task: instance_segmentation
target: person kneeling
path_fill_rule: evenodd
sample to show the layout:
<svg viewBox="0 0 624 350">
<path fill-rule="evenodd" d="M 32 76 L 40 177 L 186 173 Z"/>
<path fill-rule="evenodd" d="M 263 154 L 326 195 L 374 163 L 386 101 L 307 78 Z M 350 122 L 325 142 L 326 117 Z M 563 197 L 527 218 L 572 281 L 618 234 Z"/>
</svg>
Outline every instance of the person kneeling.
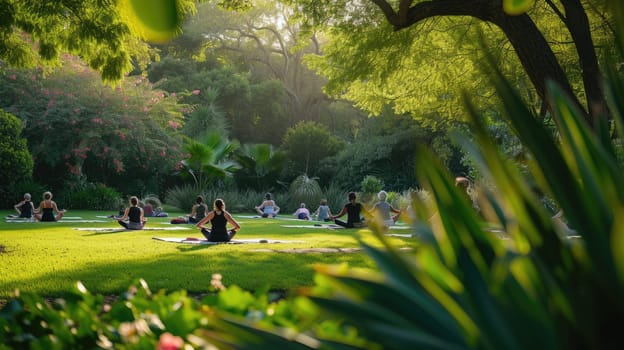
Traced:
<svg viewBox="0 0 624 350">
<path fill-rule="evenodd" d="M 120 225 L 127 229 L 134 230 L 142 230 L 146 221 L 143 210 L 139 205 L 139 199 L 135 196 L 130 197 L 130 207 L 126 208 L 122 217 L 117 221 Z"/>
<path fill-rule="evenodd" d="M 230 213 L 225 210 L 225 202 L 221 199 L 216 199 L 213 206 L 213 210 L 208 213 L 196 226 L 200 229 L 202 233 L 209 242 L 229 242 L 235 235 L 240 228 L 239 223 L 234 220 Z M 212 227 L 209 229 L 203 226 L 209 221 Z M 232 225 L 233 229 L 227 231 L 227 225 L 228 223 Z"/>
</svg>

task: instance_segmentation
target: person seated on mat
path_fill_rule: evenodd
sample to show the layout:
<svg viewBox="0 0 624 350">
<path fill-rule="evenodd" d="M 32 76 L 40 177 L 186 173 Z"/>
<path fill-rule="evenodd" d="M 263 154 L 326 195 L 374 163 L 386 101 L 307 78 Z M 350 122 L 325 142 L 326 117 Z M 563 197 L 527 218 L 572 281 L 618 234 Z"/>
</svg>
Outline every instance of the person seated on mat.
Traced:
<svg viewBox="0 0 624 350">
<path fill-rule="evenodd" d="M 171 220 L 171 224 L 178 224 L 193 223 L 195 224 L 201 221 L 206 215 L 209 210 L 207 205 L 204 201 L 203 197 L 200 195 L 198 195 L 195 200 L 195 202 L 192 207 L 190 214 L 185 216 L 175 218 Z"/>
<path fill-rule="evenodd" d="M 328 205 L 327 206 L 327 201 L 326 199 L 322 199 L 319 206 L 314 214 L 316 217 L 318 221 L 330 221 L 331 211 Z"/>
<path fill-rule="evenodd" d="M 40 203 L 38 208 L 35 211 L 35 216 L 36 220 L 46 222 L 52 222 L 61 220 L 66 210 L 59 210 L 55 201 L 52 200 L 52 192 L 46 191 L 43 195 L 43 199 Z"/>
<path fill-rule="evenodd" d="M 222 199 L 216 199 L 213 206 L 213 210 L 209 212 L 200 222 L 196 224 L 208 241 L 213 242 L 229 242 L 235 235 L 240 228 L 239 223 L 234 220 L 230 213 L 225 210 L 226 206 Z M 212 227 L 209 229 L 203 226 L 209 221 Z M 228 223 L 234 227 L 231 230 L 227 231 L 227 225 Z"/>
<path fill-rule="evenodd" d="M 14 205 L 14 209 L 18 212 L 18 216 L 12 215 L 10 216 L 13 217 L 24 218 L 31 219 L 35 213 L 34 205 L 31 200 L 31 196 L 29 193 L 25 193 L 22 201 Z"/>
<path fill-rule="evenodd" d="M 293 214 L 297 219 L 306 220 L 311 220 L 310 213 L 308 209 L 306 207 L 305 203 L 301 203 L 300 206 Z"/>
<path fill-rule="evenodd" d="M 395 208 L 389 203 L 387 201 L 387 192 L 382 190 L 378 194 L 378 202 L 375 203 L 373 207 L 373 211 L 377 214 L 382 221 L 384 226 L 387 228 L 395 224 L 399 217 L 401 213 L 401 211 Z M 397 215 L 392 215 L 389 213 L 394 213 Z"/>
<path fill-rule="evenodd" d="M 277 206 L 270 193 L 266 193 L 264 200 L 260 205 L 255 207 L 256 211 L 264 218 L 272 218 L 276 217 L 280 210 L 281 209 Z"/>
<path fill-rule="evenodd" d="M 145 202 L 145 203 L 142 207 L 144 214 L 145 217 L 153 217 L 155 216 L 154 211 L 152 204 Z"/>
<path fill-rule="evenodd" d="M 335 224 L 348 228 L 360 227 L 364 227 L 365 225 L 361 217 L 362 211 L 364 210 L 362 204 L 356 201 L 357 197 L 355 192 L 350 192 L 348 195 L 349 202 L 344 206 L 338 214 L 334 216 L 330 216 L 330 220 L 334 220 Z M 347 222 L 337 219 L 345 215 L 347 213 Z"/>
<path fill-rule="evenodd" d="M 134 230 L 140 230 L 144 227 L 146 220 L 144 216 L 144 211 L 139 205 L 139 200 L 136 196 L 132 196 L 129 201 L 131 205 L 125 209 L 123 216 L 119 218 L 118 223 L 122 226 L 127 229 Z"/>
</svg>

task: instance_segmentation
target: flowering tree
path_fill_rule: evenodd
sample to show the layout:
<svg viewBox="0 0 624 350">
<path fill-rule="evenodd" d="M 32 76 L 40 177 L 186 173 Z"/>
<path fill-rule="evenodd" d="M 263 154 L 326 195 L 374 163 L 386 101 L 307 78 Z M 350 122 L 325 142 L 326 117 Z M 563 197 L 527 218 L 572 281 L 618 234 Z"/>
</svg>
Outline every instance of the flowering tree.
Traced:
<svg viewBox="0 0 624 350">
<path fill-rule="evenodd" d="M 76 59 L 66 55 L 66 63 L 59 69 L 44 77 L 43 70 L 15 71 L 9 70 L 4 77 L 0 94 L 0 106 L 21 118 L 24 124 L 24 135 L 28 139 L 31 152 L 35 160 L 35 178 L 43 182 L 51 183 L 56 179 L 67 179 L 66 175 L 114 185 L 123 190 L 124 184 L 137 183 L 141 179 L 149 180 L 174 171 L 174 162 L 180 158 L 180 144 L 176 131 L 182 124 L 182 110 L 184 106 L 178 104 L 175 97 L 155 89 L 142 77 L 128 77 L 115 89 L 103 85 L 98 74 Z"/>
</svg>

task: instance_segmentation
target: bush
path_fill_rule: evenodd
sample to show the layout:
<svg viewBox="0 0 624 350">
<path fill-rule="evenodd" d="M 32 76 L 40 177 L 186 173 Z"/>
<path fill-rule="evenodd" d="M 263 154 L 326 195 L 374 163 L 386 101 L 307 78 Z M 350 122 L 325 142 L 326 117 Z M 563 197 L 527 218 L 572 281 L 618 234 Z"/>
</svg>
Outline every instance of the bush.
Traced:
<svg viewBox="0 0 624 350">
<path fill-rule="evenodd" d="M 166 204 L 178 208 L 183 211 L 190 213 L 192 206 L 195 202 L 197 195 L 202 195 L 209 208 L 212 208 L 212 202 L 218 198 L 222 198 L 226 204 L 227 210 L 233 213 L 248 212 L 255 211 L 254 207 L 260 203 L 265 194 L 251 190 L 245 190 L 241 191 L 235 190 L 214 190 L 198 192 L 195 186 L 189 185 L 178 186 L 168 190 L 165 199 Z"/>
<path fill-rule="evenodd" d="M 0 197 L 2 202 L 0 204 L 4 207 L 13 205 L 14 189 L 16 183 L 23 181 L 27 181 L 32 178 L 33 162 L 31 155 L 27 147 L 26 139 L 20 136 L 22 127 L 20 120 L 11 114 L 0 109 L 0 170 Z M 22 199 L 23 193 L 18 198 Z"/>
<path fill-rule="evenodd" d="M 162 207 L 162 203 L 158 197 L 158 196 L 152 194 L 148 194 L 140 201 L 144 203 L 145 204 L 150 204 L 153 208 L 157 208 Z"/>
<path fill-rule="evenodd" d="M 77 209 L 117 211 L 127 203 L 122 199 L 122 195 L 114 189 L 98 183 L 99 184 L 87 184 L 77 189 L 64 192 L 59 200 L 59 205 L 66 209 Z"/>
<path fill-rule="evenodd" d="M 306 175 L 300 175 L 290 185 L 288 194 L 289 196 L 289 201 L 283 203 L 288 205 L 288 210 L 294 212 L 298 207 L 299 209 L 301 203 L 305 203 L 310 210 L 313 210 L 312 207 L 320 202 L 322 195 L 322 191 L 316 179 L 310 178 Z"/>
<path fill-rule="evenodd" d="M 366 175 L 363 179 L 361 183 L 361 187 L 363 194 L 369 195 L 375 194 L 382 190 L 384 186 L 384 184 L 381 180 L 376 177 L 371 175 Z"/>
</svg>

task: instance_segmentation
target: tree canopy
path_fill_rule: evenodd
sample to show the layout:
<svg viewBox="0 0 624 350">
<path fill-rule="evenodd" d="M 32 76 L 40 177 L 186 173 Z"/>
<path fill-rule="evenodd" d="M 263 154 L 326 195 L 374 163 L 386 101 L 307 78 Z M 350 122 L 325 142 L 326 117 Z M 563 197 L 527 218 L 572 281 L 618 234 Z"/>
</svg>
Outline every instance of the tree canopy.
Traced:
<svg viewBox="0 0 624 350">
<path fill-rule="evenodd" d="M 100 72 L 104 81 L 118 81 L 133 68 L 132 60 L 146 64 L 153 53 L 143 39 L 154 40 L 166 38 L 165 32 L 175 33 L 182 19 L 195 10 L 194 2 L 190 0 L 175 0 L 153 2 L 137 0 L 111 1 L 87 0 L 83 1 L 67 0 L 0 0 L 0 58 L 15 67 L 32 67 L 37 63 L 58 64 L 61 54 L 70 53 L 81 57 L 92 68 Z"/>
</svg>

